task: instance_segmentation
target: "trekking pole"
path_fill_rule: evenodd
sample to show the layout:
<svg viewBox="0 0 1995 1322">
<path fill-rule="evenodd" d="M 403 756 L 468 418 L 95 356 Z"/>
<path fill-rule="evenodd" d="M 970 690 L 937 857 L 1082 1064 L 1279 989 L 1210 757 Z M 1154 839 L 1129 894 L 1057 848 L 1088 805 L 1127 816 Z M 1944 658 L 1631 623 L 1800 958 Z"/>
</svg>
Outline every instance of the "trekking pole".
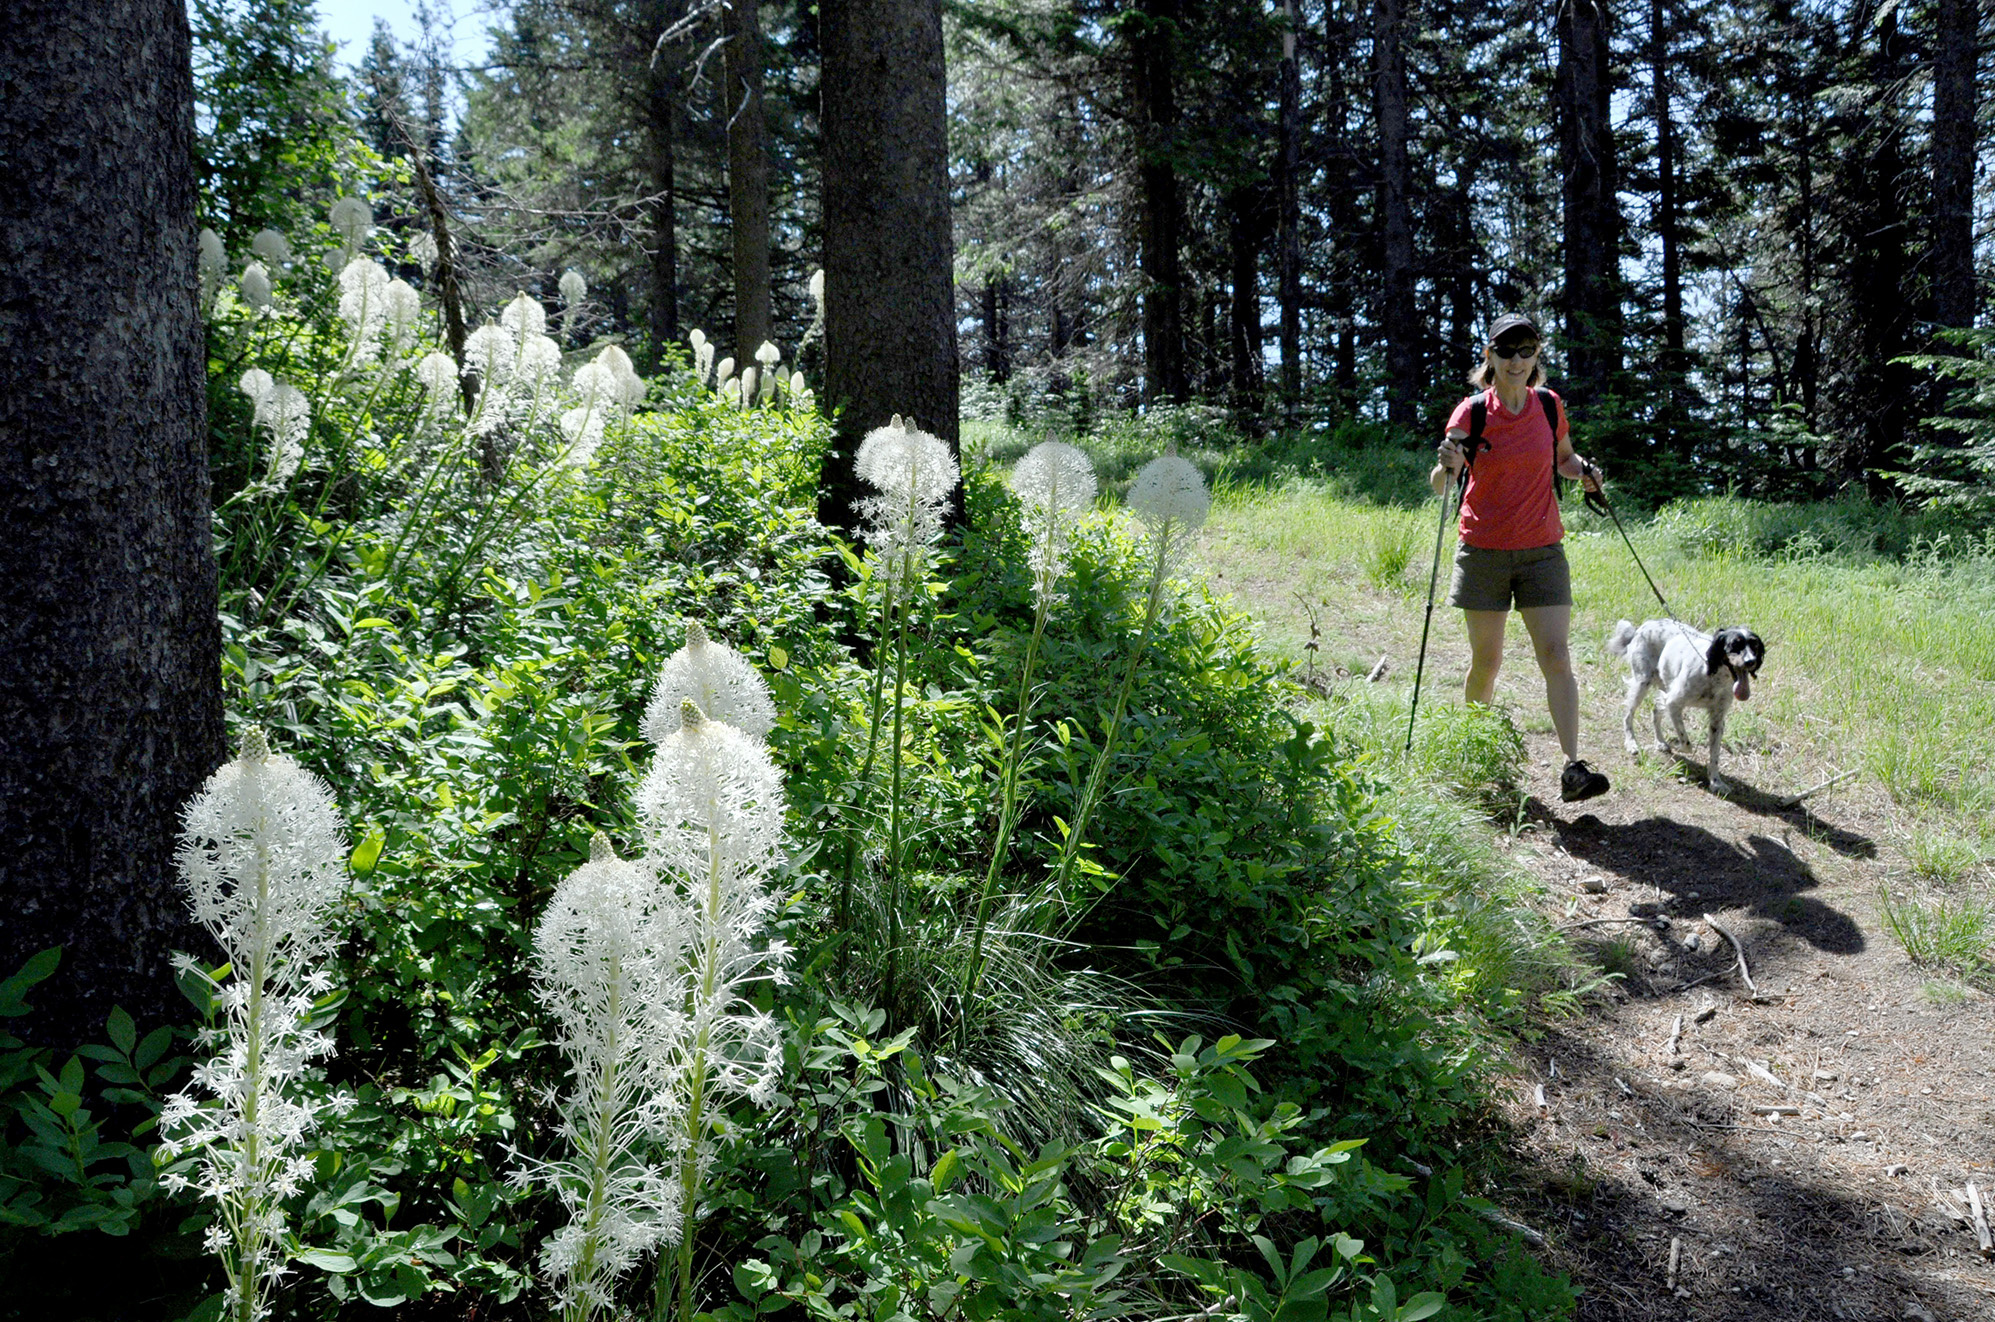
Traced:
<svg viewBox="0 0 1995 1322">
<path fill-rule="evenodd" d="M 1439 560 L 1451 508 L 1451 498 L 1465 489 L 1468 473 L 1467 459 L 1455 477 L 1441 492 L 1441 517 L 1437 529 L 1426 611 L 1416 670 L 1416 675 L 1409 715 L 1406 743 L 1403 752 L 1410 752 L 1424 667 L 1424 659 L 1428 641 L 1437 588 Z"/>
</svg>

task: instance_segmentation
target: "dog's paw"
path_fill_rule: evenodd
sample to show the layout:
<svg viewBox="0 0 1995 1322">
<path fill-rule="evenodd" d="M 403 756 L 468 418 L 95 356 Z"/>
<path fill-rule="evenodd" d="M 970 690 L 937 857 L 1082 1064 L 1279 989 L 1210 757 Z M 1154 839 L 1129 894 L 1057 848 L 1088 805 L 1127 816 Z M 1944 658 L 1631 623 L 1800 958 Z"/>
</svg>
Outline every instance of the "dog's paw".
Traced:
<svg viewBox="0 0 1995 1322">
<path fill-rule="evenodd" d="M 1654 751 L 1660 754 L 1668 754 L 1671 750 L 1671 745 L 1667 740 L 1659 739 L 1653 745 Z"/>
<path fill-rule="evenodd" d="M 1733 788 L 1732 784 L 1721 776 L 1714 775 L 1709 778 L 1708 785 L 1711 792 L 1720 795 L 1728 795 Z"/>
<path fill-rule="evenodd" d="M 1632 738 L 1628 738 L 1624 740 L 1624 747 L 1626 752 L 1631 758 L 1638 757 L 1641 751 L 1638 741 Z"/>
</svg>

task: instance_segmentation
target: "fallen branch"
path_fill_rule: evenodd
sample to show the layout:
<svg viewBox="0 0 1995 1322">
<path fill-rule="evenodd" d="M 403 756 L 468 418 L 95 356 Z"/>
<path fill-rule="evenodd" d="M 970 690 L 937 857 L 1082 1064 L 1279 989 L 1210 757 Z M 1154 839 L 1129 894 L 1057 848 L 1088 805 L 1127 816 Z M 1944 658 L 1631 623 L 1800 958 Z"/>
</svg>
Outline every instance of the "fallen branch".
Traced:
<svg viewBox="0 0 1995 1322">
<path fill-rule="evenodd" d="M 1673 1291 L 1676 1287 L 1682 1244 L 1680 1237 L 1672 1237 L 1666 1279 L 1666 1288 Z"/>
<path fill-rule="evenodd" d="M 1679 1013 L 1674 1019 L 1671 1032 L 1665 1048 L 1666 1055 L 1673 1057 L 1680 1053 L 1680 1039 L 1684 1025 L 1683 1016 Z"/>
<path fill-rule="evenodd" d="M 1779 1116 L 1799 1116 L 1801 1112 L 1801 1106 L 1790 1104 L 1762 1104 L 1751 1106 L 1752 1113 L 1756 1115 Z"/>
<path fill-rule="evenodd" d="M 1995 1233 L 1991 1233 L 1988 1208 L 1975 1182 L 1969 1181 L 1965 1186 L 1975 1231 L 1981 1253 L 1985 1256 L 1995 1256 Z"/>
<path fill-rule="evenodd" d="M 1727 940 L 1735 950 L 1739 972 L 1748 990 L 1757 995 L 1758 989 L 1752 980 L 1743 947 L 1737 938 L 1716 920 L 1714 916 L 1707 912 L 1702 915 L 1704 921 Z"/>
<path fill-rule="evenodd" d="M 1806 799 L 1858 774 L 1860 769 L 1853 769 L 1838 774 L 1816 785 L 1780 800 L 1780 806 L 1784 809 L 1790 809 L 1797 806 Z"/>
<path fill-rule="evenodd" d="M 1382 654 L 1377 663 L 1368 674 L 1367 679 L 1368 683 L 1377 683 L 1383 678 L 1389 668 L 1387 654 Z"/>
</svg>

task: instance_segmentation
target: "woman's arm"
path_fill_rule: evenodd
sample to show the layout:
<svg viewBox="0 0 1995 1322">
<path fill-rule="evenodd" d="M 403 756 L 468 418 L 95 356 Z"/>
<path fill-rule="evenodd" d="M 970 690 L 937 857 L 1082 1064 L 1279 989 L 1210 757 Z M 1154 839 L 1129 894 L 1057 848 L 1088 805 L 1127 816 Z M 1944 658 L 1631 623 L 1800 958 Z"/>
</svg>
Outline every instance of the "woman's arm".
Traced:
<svg viewBox="0 0 1995 1322">
<path fill-rule="evenodd" d="M 1586 490 L 1601 491 L 1602 474 L 1598 466 L 1578 455 L 1574 449 L 1568 436 L 1558 438 L 1556 445 L 1556 467 L 1559 474 L 1569 479 L 1582 481 Z"/>
</svg>

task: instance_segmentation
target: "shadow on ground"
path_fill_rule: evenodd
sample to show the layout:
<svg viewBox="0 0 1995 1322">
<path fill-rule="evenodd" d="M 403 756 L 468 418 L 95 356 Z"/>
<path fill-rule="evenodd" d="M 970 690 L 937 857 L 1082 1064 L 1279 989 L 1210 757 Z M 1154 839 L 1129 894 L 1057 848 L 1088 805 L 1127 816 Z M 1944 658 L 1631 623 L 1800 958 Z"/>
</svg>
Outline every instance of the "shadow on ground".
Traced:
<svg viewBox="0 0 1995 1322">
<path fill-rule="evenodd" d="M 1805 862 L 1778 840 L 1755 833 L 1739 845 L 1705 828 L 1658 816 L 1620 825 L 1604 823 L 1590 813 L 1563 824 L 1535 800 L 1526 807 L 1531 816 L 1552 822 L 1560 847 L 1575 858 L 1636 885 L 1666 892 L 1670 898 L 1644 908 L 1645 914 L 1692 920 L 1711 910 L 1743 909 L 1772 921 L 1822 951 L 1849 955 L 1863 950 L 1865 939 L 1854 920 L 1808 893 L 1819 888 L 1819 880 Z"/>
</svg>

